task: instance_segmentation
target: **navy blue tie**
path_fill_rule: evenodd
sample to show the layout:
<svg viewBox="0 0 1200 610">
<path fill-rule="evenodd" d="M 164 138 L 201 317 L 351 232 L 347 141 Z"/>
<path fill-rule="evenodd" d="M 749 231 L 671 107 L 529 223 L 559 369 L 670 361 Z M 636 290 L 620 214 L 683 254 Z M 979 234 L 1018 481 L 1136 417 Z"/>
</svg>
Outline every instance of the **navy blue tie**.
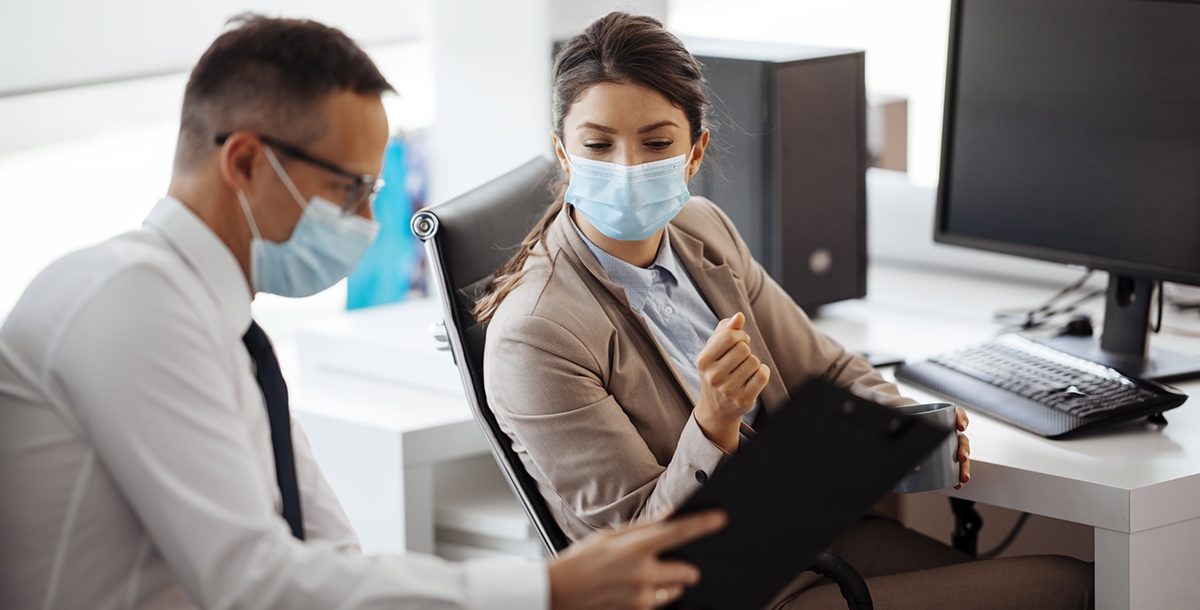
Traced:
<svg viewBox="0 0 1200 610">
<path fill-rule="evenodd" d="M 297 539 L 304 540 L 305 536 L 295 466 L 291 434 L 288 392 L 277 358 L 267 335 L 256 322 L 252 323 L 242 340 L 255 364 L 257 382 L 263 394 L 267 410 L 275 463 L 277 480 L 282 499 L 282 514 Z"/>
</svg>

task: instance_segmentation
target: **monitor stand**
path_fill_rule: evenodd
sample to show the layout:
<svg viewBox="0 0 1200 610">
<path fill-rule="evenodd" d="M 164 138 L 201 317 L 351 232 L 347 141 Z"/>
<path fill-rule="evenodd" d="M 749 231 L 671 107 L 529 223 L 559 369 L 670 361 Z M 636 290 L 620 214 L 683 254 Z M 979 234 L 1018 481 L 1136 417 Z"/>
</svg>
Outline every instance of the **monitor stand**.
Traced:
<svg viewBox="0 0 1200 610">
<path fill-rule="evenodd" d="M 1040 341 L 1061 351 L 1110 367 L 1128 375 L 1162 381 L 1173 381 L 1200 376 L 1200 357 L 1149 347 L 1149 321 L 1154 285 L 1154 280 L 1110 274 L 1103 333 L 1099 340 L 1092 337 L 1062 336 Z"/>
</svg>

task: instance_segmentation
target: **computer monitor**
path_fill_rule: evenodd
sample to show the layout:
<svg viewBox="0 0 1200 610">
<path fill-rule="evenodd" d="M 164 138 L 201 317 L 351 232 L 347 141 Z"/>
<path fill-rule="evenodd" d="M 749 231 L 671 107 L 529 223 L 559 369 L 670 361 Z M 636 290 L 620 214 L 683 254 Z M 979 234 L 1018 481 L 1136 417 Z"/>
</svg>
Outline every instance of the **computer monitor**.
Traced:
<svg viewBox="0 0 1200 610">
<path fill-rule="evenodd" d="M 1053 346 L 1132 374 L 1159 379 L 1183 377 L 1200 371 L 1200 359 L 1148 348 L 1148 329 L 1154 285 L 1158 280 L 1200 285 L 1200 3 L 1190 1 L 1118 0 L 953 0 L 951 15 L 942 159 L 935 241 L 1099 269 L 1110 272 L 1103 334 L 1100 342 L 1063 338 Z"/>
</svg>

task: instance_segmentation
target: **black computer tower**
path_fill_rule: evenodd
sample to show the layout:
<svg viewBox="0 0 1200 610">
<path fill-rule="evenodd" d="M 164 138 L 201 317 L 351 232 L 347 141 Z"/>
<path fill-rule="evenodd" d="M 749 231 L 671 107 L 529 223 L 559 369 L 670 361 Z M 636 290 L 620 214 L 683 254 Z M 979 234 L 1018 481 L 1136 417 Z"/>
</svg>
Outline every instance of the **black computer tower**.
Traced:
<svg viewBox="0 0 1200 610">
<path fill-rule="evenodd" d="M 693 39 L 684 42 L 703 65 L 716 122 L 708 157 L 690 186 L 693 193 L 711 198 L 730 216 L 756 258 L 776 281 L 810 314 L 820 305 L 866 295 L 866 108 L 863 52 L 760 43 Z"/>
</svg>

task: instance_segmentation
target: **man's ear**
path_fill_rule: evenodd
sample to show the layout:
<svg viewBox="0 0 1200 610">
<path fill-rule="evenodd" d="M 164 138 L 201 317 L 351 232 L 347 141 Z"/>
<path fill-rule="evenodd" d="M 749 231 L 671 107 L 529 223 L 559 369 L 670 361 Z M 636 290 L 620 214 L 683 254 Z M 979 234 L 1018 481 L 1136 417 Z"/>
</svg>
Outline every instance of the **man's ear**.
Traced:
<svg viewBox="0 0 1200 610">
<path fill-rule="evenodd" d="M 565 149 L 565 145 L 556 133 L 552 132 L 551 133 L 552 144 L 554 148 L 555 154 L 560 164 L 560 166 L 564 174 L 569 174 L 569 165 Z"/>
<path fill-rule="evenodd" d="M 258 138 L 249 132 L 242 131 L 232 133 L 223 144 L 218 152 L 219 158 L 219 168 L 223 181 L 235 192 L 247 192 L 252 190 L 252 181 L 257 170 L 256 163 L 262 144 Z"/>
<path fill-rule="evenodd" d="M 704 129 L 701 135 L 695 144 L 691 159 L 688 166 L 688 171 L 687 180 L 694 176 L 698 171 L 705 154 L 705 152 L 710 140 L 710 130 Z"/>
</svg>

